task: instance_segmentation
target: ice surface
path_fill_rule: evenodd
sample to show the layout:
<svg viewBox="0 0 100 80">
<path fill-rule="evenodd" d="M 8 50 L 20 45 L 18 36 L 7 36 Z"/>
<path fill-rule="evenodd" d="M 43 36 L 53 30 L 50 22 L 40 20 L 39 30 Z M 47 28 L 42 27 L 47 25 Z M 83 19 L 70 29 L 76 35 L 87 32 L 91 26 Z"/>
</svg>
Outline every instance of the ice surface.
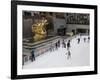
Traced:
<svg viewBox="0 0 100 80">
<path fill-rule="evenodd" d="M 89 36 L 81 36 L 81 37 L 79 36 L 77 36 L 71 40 L 71 46 L 70 50 L 71 54 L 71 56 L 68 60 L 68 55 L 66 55 L 67 51 L 68 53 L 67 48 L 62 48 L 62 46 L 57 50 L 50 52 L 50 51 L 43 54 L 37 57 L 36 56 L 36 60 L 32 62 L 28 62 L 30 63 L 24 65 L 23 68 L 23 69 L 42 68 L 50 68 L 54 67 L 52 68 L 57 67 L 68 67 L 73 66 L 71 67 L 78 66 L 88 66 L 90 62 L 90 47 L 89 42 L 87 38 Z M 78 45 L 77 40 L 78 37 L 80 38 L 80 42 Z M 86 37 L 86 41 L 84 43 L 84 37 Z"/>
</svg>

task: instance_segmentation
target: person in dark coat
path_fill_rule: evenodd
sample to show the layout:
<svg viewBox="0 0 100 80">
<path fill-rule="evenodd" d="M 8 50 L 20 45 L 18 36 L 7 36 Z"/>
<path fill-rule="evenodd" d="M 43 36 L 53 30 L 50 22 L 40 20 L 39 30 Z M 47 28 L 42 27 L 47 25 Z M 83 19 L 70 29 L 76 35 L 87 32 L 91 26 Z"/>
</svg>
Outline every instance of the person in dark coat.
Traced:
<svg viewBox="0 0 100 80">
<path fill-rule="evenodd" d="M 88 43 L 90 39 L 90 38 L 89 36 L 88 39 Z"/>
<path fill-rule="evenodd" d="M 68 60 L 71 56 L 71 53 L 69 47 L 70 49 L 70 40 L 68 40 L 67 47 L 68 52 L 66 53 L 67 57 Z"/>
<path fill-rule="evenodd" d="M 57 51 L 58 48 L 58 43 L 56 41 L 55 45 Z"/>
<path fill-rule="evenodd" d="M 68 40 L 67 46 L 67 50 L 69 50 L 70 46 L 70 40 Z"/>
<path fill-rule="evenodd" d="M 78 45 L 80 42 L 80 38 L 76 39 L 78 40 Z"/>
<path fill-rule="evenodd" d="M 32 58 L 32 62 L 35 61 L 34 49 L 33 48 L 31 54 Z"/>
<path fill-rule="evenodd" d="M 58 42 L 58 47 L 60 47 L 60 39 Z"/>
</svg>

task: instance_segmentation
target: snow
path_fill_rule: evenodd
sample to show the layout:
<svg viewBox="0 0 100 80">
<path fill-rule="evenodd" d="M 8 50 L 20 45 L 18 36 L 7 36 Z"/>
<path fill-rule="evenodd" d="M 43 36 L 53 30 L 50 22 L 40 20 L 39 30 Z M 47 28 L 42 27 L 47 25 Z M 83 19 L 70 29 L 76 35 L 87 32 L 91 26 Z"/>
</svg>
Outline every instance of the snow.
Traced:
<svg viewBox="0 0 100 80">
<path fill-rule="evenodd" d="M 82 66 L 89 66 L 90 60 L 90 56 L 89 58 L 90 54 L 90 47 L 89 42 L 87 38 L 89 36 L 78 36 L 74 38 L 71 40 L 71 46 L 70 50 L 71 54 L 71 56 L 68 60 L 68 55 L 66 55 L 67 51 L 68 53 L 67 48 L 62 48 L 62 44 L 60 47 L 61 48 L 57 48 L 59 49 L 51 52 L 50 51 L 43 54 L 37 57 L 36 56 L 36 60 L 32 62 L 28 62 L 30 63 L 24 65 L 23 68 L 23 69 L 27 69 L 42 68 L 47 68 L 62 67 L 67 67 Z M 80 41 L 79 45 L 77 42 L 77 38 L 80 37 Z M 84 37 L 86 37 L 86 42 L 84 42 Z"/>
</svg>

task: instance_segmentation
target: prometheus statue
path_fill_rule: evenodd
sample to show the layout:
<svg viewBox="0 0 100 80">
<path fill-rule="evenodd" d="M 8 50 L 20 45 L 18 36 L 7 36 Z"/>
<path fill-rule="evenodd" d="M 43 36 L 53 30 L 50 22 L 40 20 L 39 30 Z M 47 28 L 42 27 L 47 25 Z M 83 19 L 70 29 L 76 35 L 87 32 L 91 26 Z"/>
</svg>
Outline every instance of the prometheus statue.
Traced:
<svg viewBox="0 0 100 80">
<path fill-rule="evenodd" d="M 47 35 L 46 27 L 48 23 L 47 19 L 44 18 L 39 20 L 34 24 L 32 26 L 32 31 L 34 35 L 33 37 L 33 41 L 38 41 L 42 39 L 45 39 Z"/>
</svg>

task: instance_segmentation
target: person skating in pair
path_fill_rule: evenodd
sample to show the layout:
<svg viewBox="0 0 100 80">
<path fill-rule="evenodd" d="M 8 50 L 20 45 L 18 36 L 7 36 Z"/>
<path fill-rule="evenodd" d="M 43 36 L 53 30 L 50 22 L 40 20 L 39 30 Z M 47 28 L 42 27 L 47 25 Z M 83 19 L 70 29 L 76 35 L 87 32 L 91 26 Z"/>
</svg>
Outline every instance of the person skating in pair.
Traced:
<svg viewBox="0 0 100 80">
<path fill-rule="evenodd" d="M 71 47 L 70 44 L 70 40 L 68 40 L 67 47 L 67 51 L 69 52 L 66 53 L 67 57 L 68 60 L 71 56 L 70 47 Z"/>
</svg>

